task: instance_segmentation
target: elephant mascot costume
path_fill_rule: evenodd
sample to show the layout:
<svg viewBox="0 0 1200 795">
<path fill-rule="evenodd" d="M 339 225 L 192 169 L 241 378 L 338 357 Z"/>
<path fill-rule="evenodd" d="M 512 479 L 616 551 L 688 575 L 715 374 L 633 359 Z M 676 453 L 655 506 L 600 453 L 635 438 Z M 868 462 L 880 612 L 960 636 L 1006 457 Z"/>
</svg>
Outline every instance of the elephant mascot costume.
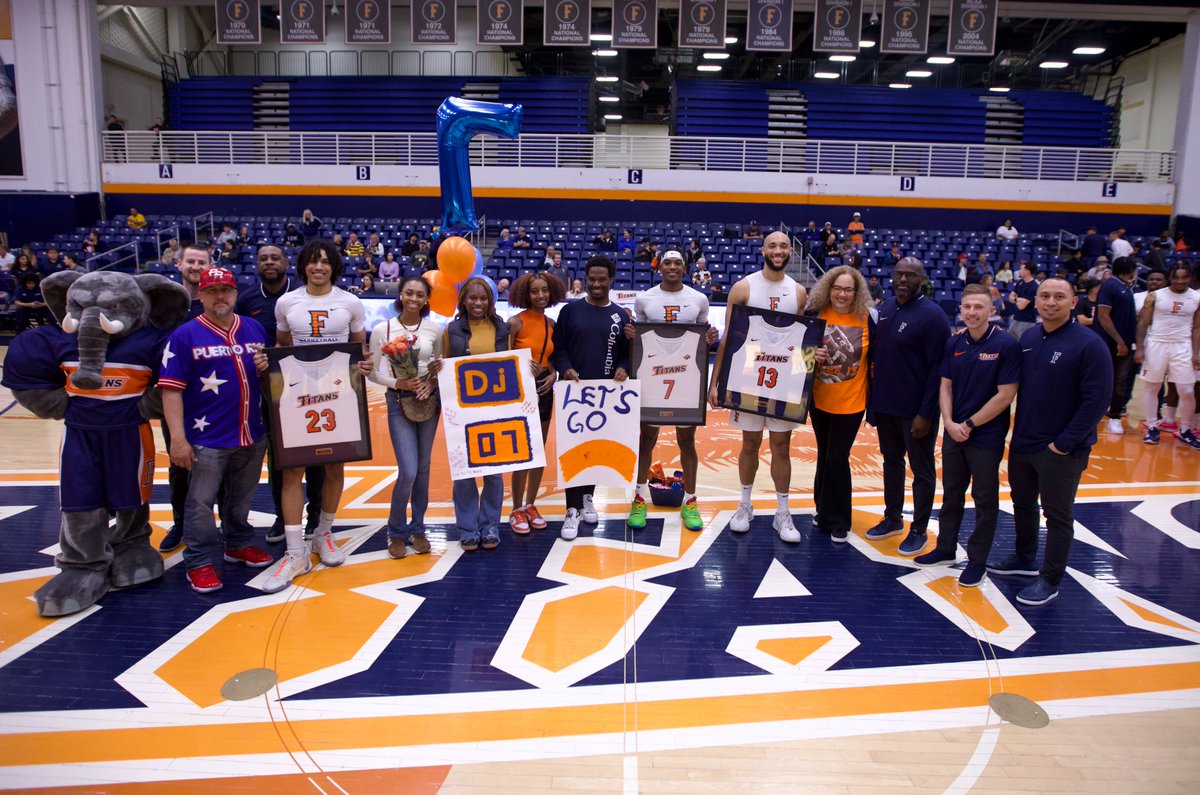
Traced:
<svg viewBox="0 0 1200 795">
<path fill-rule="evenodd" d="M 154 445 L 148 419 L 161 415 L 160 397 L 155 386 L 168 332 L 186 319 L 192 301 L 186 289 L 161 275 L 64 271 L 50 275 L 40 283 L 46 304 L 62 327 L 44 325 L 16 336 L 9 346 L 3 382 L 22 406 L 41 418 L 65 420 L 61 452 L 60 493 L 62 515 L 57 562 L 60 572 L 35 592 L 39 614 L 49 617 L 71 614 L 92 606 L 112 588 L 132 587 L 161 577 L 164 568 L 161 555 L 151 546 L 148 502 L 153 481 Z M 110 528 L 110 514 L 117 520 Z"/>
</svg>

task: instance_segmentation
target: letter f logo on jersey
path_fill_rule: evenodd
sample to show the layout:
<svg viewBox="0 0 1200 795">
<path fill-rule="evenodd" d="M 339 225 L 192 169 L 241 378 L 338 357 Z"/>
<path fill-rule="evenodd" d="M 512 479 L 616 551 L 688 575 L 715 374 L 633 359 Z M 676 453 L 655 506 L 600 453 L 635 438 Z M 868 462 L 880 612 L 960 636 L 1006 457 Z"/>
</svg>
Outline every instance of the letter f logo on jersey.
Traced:
<svg viewBox="0 0 1200 795">
<path fill-rule="evenodd" d="M 669 305 L 663 307 L 665 322 L 672 323 L 677 321 L 681 307 L 677 305 Z"/>
<path fill-rule="evenodd" d="M 769 299 L 769 309 L 775 312 L 778 308 L 781 298 L 777 296 L 771 296 Z"/>
<path fill-rule="evenodd" d="M 320 337 L 328 319 L 329 313 L 327 310 L 309 310 L 310 318 L 310 334 L 315 337 Z"/>
</svg>

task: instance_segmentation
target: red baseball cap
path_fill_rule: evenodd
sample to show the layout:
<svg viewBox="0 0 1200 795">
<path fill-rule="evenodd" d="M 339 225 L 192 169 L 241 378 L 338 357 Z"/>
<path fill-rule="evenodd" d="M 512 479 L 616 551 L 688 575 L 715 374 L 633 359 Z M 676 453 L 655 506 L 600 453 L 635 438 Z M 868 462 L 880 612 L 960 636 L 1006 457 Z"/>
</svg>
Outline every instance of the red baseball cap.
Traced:
<svg viewBox="0 0 1200 795">
<path fill-rule="evenodd" d="M 236 280 L 232 272 L 226 269 L 220 268 L 209 268 L 201 276 L 198 290 L 202 291 L 210 287 L 219 286 L 226 286 L 236 288 Z"/>
</svg>

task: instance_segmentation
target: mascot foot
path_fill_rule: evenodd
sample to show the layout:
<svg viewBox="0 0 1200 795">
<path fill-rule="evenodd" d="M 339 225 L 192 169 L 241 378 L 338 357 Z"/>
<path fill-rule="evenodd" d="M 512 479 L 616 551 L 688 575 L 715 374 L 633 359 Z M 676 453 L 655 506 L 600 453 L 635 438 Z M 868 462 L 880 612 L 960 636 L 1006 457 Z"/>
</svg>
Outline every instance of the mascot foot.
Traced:
<svg viewBox="0 0 1200 795">
<path fill-rule="evenodd" d="M 164 567 L 162 556 L 154 549 L 146 538 L 114 551 L 114 559 L 110 567 L 109 574 L 112 586 L 118 588 L 124 588 L 139 585 L 159 578 L 163 575 Z"/>
<path fill-rule="evenodd" d="M 81 611 L 93 605 L 103 597 L 109 589 L 108 572 L 82 569 L 64 569 L 34 593 L 39 612 L 44 617 L 55 617 L 67 615 Z"/>
</svg>

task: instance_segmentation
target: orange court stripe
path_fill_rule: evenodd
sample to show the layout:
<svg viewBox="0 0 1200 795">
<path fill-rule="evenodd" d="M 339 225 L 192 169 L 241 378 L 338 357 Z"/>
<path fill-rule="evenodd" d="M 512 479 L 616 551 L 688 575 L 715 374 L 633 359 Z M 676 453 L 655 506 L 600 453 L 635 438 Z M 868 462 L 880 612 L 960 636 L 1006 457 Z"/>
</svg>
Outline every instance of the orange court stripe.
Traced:
<svg viewBox="0 0 1200 795">
<path fill-rule="evenodd" d="M 642 702 L 637 704 L 637 731 L 648 731 L 762 722 L 982 707 L 996 690 L 997 681 L 984 677 L 968 680 L 862 686 L 809 691 L 731 695 Z M 388 716 L 375 718 L 332 718 L 288 722 L 285 736 L 308 752 L 389 747 L 403 741 L 422 744 L 475 743 L 625 731 L 627 703 L 503 710 L 486 712 Z M 278 753 L 285 746 L 276 722 L 5 734 L 0 749 L 0 766 L 97 763 L 130 760 Z M 1138 693 L 1192 689 L 1200 679 L 1200 662 L 1005 676 L 1005 689 L 1037 701 L 1102 697 Z"/>
</svg>

